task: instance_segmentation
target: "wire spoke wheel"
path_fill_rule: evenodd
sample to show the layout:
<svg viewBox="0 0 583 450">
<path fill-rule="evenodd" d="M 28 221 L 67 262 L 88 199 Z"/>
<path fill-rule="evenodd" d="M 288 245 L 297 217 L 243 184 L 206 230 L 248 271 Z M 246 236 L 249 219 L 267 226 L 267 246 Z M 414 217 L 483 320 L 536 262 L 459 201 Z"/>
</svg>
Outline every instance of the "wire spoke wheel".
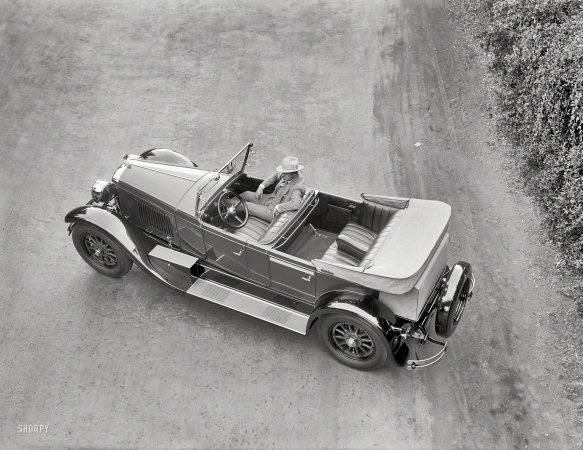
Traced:
<svg viewBox="0 0 583 450">
<path fill-rule="evenodd" d="M 86 235 L 83 240 L 84 247 L 87 253 L 95 263 L 103 267 L 112 268 L 118 264 L 116 253 L 106 240 L 97 235 Z"/>
<path fill-rule="evenodd" d="M 340 312 L 335 312 L 322 316 L 318 321 L 317 328 L 320 341 L 333 358 L 345 365 L 358 370 L 373 370 L 382 366 L 388 358 L 391 347 L 382 330 L 352 314 Z"/>
<path fill-rule="evenodd" d="M 329 329 L 329 333 L 330 341 L 335 349 L 340 352 L 345 356 L 349 358 L 361 361 L 366 360 L 374 354 L 375 348 L 373 339 L 361 328 L 353 324 L 347 323 L 338 323 Z"/>
<path fill-rule="evenodd" d="M 122 276 L 129 272 L 133 264 L 132 260 L 124 251 L 118 242 L 95 227 L 82 224 L 76 224 L 72 230 L 72 237 L 76 250 L 88 265 L 98 272 L 104 275 L 117 278 Z"/>
</svg>

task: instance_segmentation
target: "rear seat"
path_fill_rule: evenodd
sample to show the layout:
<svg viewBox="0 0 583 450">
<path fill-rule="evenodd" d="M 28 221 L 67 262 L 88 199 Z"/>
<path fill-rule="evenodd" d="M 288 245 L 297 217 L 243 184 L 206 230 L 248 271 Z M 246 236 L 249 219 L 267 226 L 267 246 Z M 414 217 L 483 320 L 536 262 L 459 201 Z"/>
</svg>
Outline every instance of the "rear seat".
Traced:
<svg viewBox="0 0 583 450">
<path fill-rule="evenodd" d="M 390 198 L 375 196 L 365 196 L 357 222 L 352 221 L 348 223 L 337 237 L 335 241 L 320 259 L 329 262 L 357 267 L 367 268 L 370 264 L 379 250 L 390 236 L 404 208 L 408 205 L 407 199 L 397 199 L 392 202 Z"/>
<path fill-rule="evenodd" d="M 337 243 L 338 249 L 343 252 L 353 256 L 360 260 L 364 257 L 373 242 L 377 238 L 377 234 L 361 225 L 355 222 L 349 222 L 343 229 L 336 239 Z"/>
</svg>

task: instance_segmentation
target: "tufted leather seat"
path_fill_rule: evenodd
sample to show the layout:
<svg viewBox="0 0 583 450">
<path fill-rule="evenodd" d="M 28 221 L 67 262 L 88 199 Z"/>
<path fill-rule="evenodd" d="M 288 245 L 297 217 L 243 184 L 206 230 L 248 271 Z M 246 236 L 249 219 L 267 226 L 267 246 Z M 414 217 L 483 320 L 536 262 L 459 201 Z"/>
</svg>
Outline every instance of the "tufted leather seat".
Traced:
<svg viewBox="0 0 583 450">
<path fill-rule="evenodd" d="M 270 243 L 279 233 L 288 220 L 295 215 L 296 211 L 287 211 L 280 214 L 270 223 L 254 216 L 249 216 L 247 224 L 243 227 L 238 229 L 232 229 L 231 232 L 236 235 L 256 241 L 263 244 Z M 302 205 L 309 200 L 314 192 L 311 188 L 304 188 L 302 191 Z"/>
<path fill-rule="evenodd" d="M 233 229 L 232 233 L 241 237 L 242 237 L 257 241 L 263 236 L 270 225 L 269 223 L 257 217 L 253 216 L 249 216 L 247 224 L 243 227 L 238 229 Z"/>
<path fill-rule="evenodd" d="M 336 241 L 331 244 L 331 245 L 326 251 L 324 255 L 319 259 L 323 261 L 346 265 L 351 266 L 358 266 L 359 260 L 352 256 L 339 250 L 338 246 Z"/>
<path fill-rule="evenodd" d="M 400 215 L 401 215 L 402 211 L 398 209 L 391 218 L 386 225 L 378 235 L 360 262 L 358 267 L 366 268 L 368 267 L 379 250 L 384 244 L 393 231 Z"/>
<path fill-rule="evenodd" d="M 360 261 L 365 255 L 371 246 L 378 234 L 373 232 L 361 225 L 355 222 L 349 222 L 342 231 L 336 238 L 337 246 L 339 250 L 359 260 Z"/>
<path fill-rule="evenodd" d="M 394 208 L 365 200 L 359 216 L 359 222 L 349 222 L 337 237 L 336 241 L 326 251 L 321 260 L 338 264 L 367 268 L 370 264 L 379 250 L 391 235 L 402 212 L 401 209 Z"/>
<path fill-rule="evenodd" d="M 241 237 L 253 240 L 263 244 L 266 244 L 271 242 L 281 230 L 281 229 L 295 213 L 295 211 L 288 211 L 279 215 L 270 223 L 264 220 L 254 216 L 249 216 L 247 224 L 243 227 L 238 229 L 231 229 L 232 233 Z"/>
<path fill-rule="evenodd" d="M 259 243 L 263 243 L 266 244 L 271 242 L 281 230 L 281 229 L 287 222 L 290 218 L 294 216 L 295 211 L 287 211 L 277 216 L 271 223 L 262 236 L 258 239 Z"/>
</svg>

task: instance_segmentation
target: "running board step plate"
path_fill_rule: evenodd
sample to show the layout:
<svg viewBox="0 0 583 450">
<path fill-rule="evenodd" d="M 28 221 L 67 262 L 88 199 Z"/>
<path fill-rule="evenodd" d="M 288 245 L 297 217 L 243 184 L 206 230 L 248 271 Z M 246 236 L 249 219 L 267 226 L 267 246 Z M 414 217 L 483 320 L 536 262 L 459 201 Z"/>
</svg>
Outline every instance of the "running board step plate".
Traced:
<svg viewBox="0 0 583 450">
<path fill-rule="evenodd" d="M 176 266 L 182 267 L 190 269 L 198 260 L 198 258 L 158 245 L 149 253 L 149 256 L 168 262 Z"/>
<path fill-rule="evenodd" d="M 309 316 L 268 302 L 258 297 L 252 296 L 244 293 L 204 279 L 199 279 L 188 289 L 187 293 L 221 305 L 296 332 L 305 335 Z"/>
</svg>

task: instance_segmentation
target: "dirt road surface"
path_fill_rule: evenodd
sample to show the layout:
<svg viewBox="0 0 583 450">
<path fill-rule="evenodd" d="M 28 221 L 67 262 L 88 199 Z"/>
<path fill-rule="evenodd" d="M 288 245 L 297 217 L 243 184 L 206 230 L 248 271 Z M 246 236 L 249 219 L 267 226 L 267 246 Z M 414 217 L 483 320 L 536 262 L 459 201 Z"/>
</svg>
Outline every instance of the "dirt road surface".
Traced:
<svg viewBox="0 0 583 450">
<path fill-rule="evenodd" d="M 428 0 L 274 1 L 22 1 L 0 1 L 0 271 L 2 275 L 0 329 L 0 448 L 334 448 L 449 449 L 500 448 L 576 448 L 580 441 L 557 373 L 556 334 L 548 318 L 559 299 L 543 269 L 532 262 L 547 250 L 535 239 L 536 218 L 522 195 L 509 192 L 497 151 L 489 146 L 488 114 L 480 108 L 479 75 L 471 59 L 464 58 L 455 44 L 456 30 L 440 2 Z M 67 211 L 87 201 L 94 180 L 110 178 L 123 155 L 161 146 L 181 151 L 203 167 L 216 167 L 251 139 L 258 150 L 251 172 L 265 176 L 289 153 L 302 159 L 308 186 L 354 198 L 366 192 L 444 200 L 453 206 L 450 261 L 465 260 L 473 263 L 479 285 L 443 362 L 424 371 L 410 372 L 390 366 L 371 373 L 357 372 L 335 362 L 320 346 L 315 336 L 305 337 L 161 286 L 136 267 L 120 281 L 100 276 L 78 257 L 62 220 Z M 47 431 L 24 433 L 22 426 L 47 424 Z"/>
</svg>

